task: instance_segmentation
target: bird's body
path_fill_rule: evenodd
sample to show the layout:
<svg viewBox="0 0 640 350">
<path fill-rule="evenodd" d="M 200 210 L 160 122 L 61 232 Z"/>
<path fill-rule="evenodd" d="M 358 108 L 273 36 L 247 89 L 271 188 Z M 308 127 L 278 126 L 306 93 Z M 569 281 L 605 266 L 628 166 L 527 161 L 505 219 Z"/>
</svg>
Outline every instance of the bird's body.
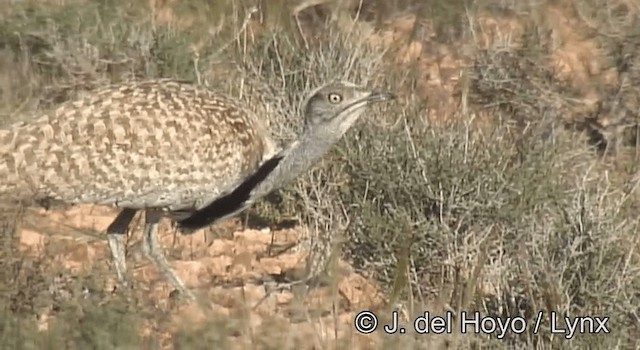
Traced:
<svg viewBox="0 0 640 350">
<path fill-rule="evenodd" d="M 145 210 L 145 226 L 142 246 L 146 256 L 154 262 L 172 284 L 191 299 L 195 298 L 170 267 L 158 242 L 157 234 L 159 219 L 167 215 L 184 230 L 193 230 L 210 224 L 242 211 L 254 202 L 298 176 L 328 151 L 357 120 L 367 105 L 393 98 L 390 93 L 364 90 L 348 82 L 333 83 L 316 89 L 305 104 L 305 130 L 299 139 L 281 151 L 275 144 L 261 119 L 240 101 L 222 93 L 182 81 L 161 79 L 150 81 L 115 85 L 92 91 L 90 95 L 66 102 L 55 109 L 27 122 L 18 123 L 0 131 L 0 201 L 13 201 L 27 205 L 48 203 L 112 205 L 123 209 L 106 231 L 119 281 L 126 285 L 125 236 L 130 223 L 137 211 Z"/>
<path fill-rule="evenodd" d="M 137 209 L 160 208 L 172 211 L 196 210 L 217 196 L 232 189 L 255 170 L 264 160 L 276 153 L 275 145 L 261 120 L 234 99 L 215 91 L 174 80 L 157 80 L 105 87 L 85 97 L 64 103 L 57 108 L 29 122 L 15 124 L 0 133 L 0 198 L 12 198 L 25 203 L 40 202 L 60 202 L 70 204 L 90 203 Z"/>
</svg>

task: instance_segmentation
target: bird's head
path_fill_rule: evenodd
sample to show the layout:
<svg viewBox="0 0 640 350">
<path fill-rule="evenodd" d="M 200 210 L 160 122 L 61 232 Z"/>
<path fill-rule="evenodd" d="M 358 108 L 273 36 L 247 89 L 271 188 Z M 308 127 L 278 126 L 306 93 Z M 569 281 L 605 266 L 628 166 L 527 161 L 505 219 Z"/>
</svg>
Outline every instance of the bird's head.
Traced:
<svg viewBox="0 0 640 350">
<path fill-rule="evenodd" d="M 357 120 L 367 106 L 373 103 L 394 99 L 395 95 L 391 92 L 380 90 L 371 90 L 363 88 L 349 82 L 342 81 L 328 84 L 314 90 L 306 101 L 304 106 L 305 128 L 307 132 L 322 128 L 332 132 L 339 136 L 345 133 Z"/>
</svg>

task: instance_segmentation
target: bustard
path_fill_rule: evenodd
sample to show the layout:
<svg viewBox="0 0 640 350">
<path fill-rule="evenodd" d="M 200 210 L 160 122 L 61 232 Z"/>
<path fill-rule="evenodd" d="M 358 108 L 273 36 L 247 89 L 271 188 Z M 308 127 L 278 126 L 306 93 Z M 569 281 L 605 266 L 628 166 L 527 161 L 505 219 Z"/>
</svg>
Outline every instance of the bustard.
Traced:
<svg viewBox="0 0 640 350">
<path fill-rule="evenodd" d="M 107 229 L 108 242 L 119 282 L 126 285 L 125 238 L 128 227 L 137 211 L 145 210 L 143 251 L 180 293 L 193 300 L 194 296 L 170 267 L 157 238 L 158 222 L 166 215 L 187 233 L 240 212 L 255 201 L 292 180 L 325 154 L 359 118 L 368 104 L 394 98 L 390 92 L 366 90 L 348 82 L 334 82 L 314 90 L 304 104 L 304 129 L 299 139 L 282 150 L 278 149 L 259 117 L 237 100 L 225 94 L 183 81 L 163 79 L 114 85 L 98 89 L 87 96 L 66 102 L 55 109 L 31 121 L 18 123 L 0 131 L 0 198 L 26 205 L 76 204 L 85 203 L 113 206 L 123 208 Z"/>
</svg>

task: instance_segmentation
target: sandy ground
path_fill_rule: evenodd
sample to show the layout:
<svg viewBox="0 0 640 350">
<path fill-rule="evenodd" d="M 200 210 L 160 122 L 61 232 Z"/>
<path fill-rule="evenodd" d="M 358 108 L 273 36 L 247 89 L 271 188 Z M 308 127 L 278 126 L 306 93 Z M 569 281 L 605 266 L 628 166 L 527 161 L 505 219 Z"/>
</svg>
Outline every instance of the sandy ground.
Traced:
<svg viewBox="0 0 640 350">
<path fill-rule="evenodd" d="M 352 326 L 355 313 L 361 310 L 382 308 L 384 304 L 382 293 L 377 285 L 354 272 L 346 263 L 340 262 L 336 288 L 321 286 L 303 294 L 302 298 L 296 297 L 295 289 L 273 290 L 274 284 L 263 285 L 260 280 L 305 269 L 305 252 L 291 252 L 285 248 L 297 245 L 303 228 L 299 227 L 278 231 L 243 229 L 239 219 L 234 219 L 187 236 L 177 235 L 168 222 L 163 222 L 160 231 L 161 242 L 174 269 L 190 288 L 216 312 L 223 316 L 245 319 L 251 327 L 258 328 L 265 323 L 282 322 L 298 337 L 315 336 L 320 341 L 338 329 L 340 338 L 357 336 Z M 100 271 L 105 291 L 112 291 L 117 284 L 104 232 L 117 213 L 115 209 L 96 206 L 78 206 L 65 209 L 28 209 L 20 234 L 20 249 L 26 254 L 36 257 L 45 254 L 52 263 L 58 263 L 72 273 Z M 175 325 L 205 321 L 208 312 L 199 305 L 179 303 L 170 296 L 173 288 L 144 257 L 140 248 L 141 225 L 139 224 L 130 232 L 127 258 L 135 293 L 140 298 L 151 298 L 158 307 L 171 308 Z"/>
</svg>

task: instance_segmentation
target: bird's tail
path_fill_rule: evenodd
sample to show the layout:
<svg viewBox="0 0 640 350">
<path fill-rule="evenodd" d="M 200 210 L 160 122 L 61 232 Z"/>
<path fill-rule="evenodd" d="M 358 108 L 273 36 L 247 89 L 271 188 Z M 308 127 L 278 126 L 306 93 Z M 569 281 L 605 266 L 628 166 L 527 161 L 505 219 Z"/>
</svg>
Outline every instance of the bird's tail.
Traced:
<svg viewBox="0 0 640 350">
<path fill-rule="evenodd" d="M 6 130 L 0 130 L 0 193 L 3 193 L 2 189 L 3 187 L 9 179 L 10 175 L 9 171 L 9 167 L 10 155 L 9 151 L 11 147 L 11 139 L 12 139 L 10 131 Z"/>
<path fill-rule="evenodd" d="M 0 256 L 5 255 L 10 256 L 4 253 L 7 249 L 15 251 L 17 249 L 16 242 L 19 226 L 23 216 L 24 208 L 16 196 L 18 193 L 16 190 L 19 185 L 19 177 L 12 168 L 11 164 L 15 163 L 11 153 L 13 141 L 13 134 L 7 130 L 0 130 Z"/>
<path fill-rule="evenodd" d="M 0 130 L 0 202 L 6 202 L 7 197 L 11 196 L 14 197 L 18 194 L 20 188 L 25 185 L 25 174 L 21 174 L 16 163 L 20 158 L 14 153 L 16 152 L 14 142 L 15 138 L 13 132 L 9 130 Z"/>
</svg>

